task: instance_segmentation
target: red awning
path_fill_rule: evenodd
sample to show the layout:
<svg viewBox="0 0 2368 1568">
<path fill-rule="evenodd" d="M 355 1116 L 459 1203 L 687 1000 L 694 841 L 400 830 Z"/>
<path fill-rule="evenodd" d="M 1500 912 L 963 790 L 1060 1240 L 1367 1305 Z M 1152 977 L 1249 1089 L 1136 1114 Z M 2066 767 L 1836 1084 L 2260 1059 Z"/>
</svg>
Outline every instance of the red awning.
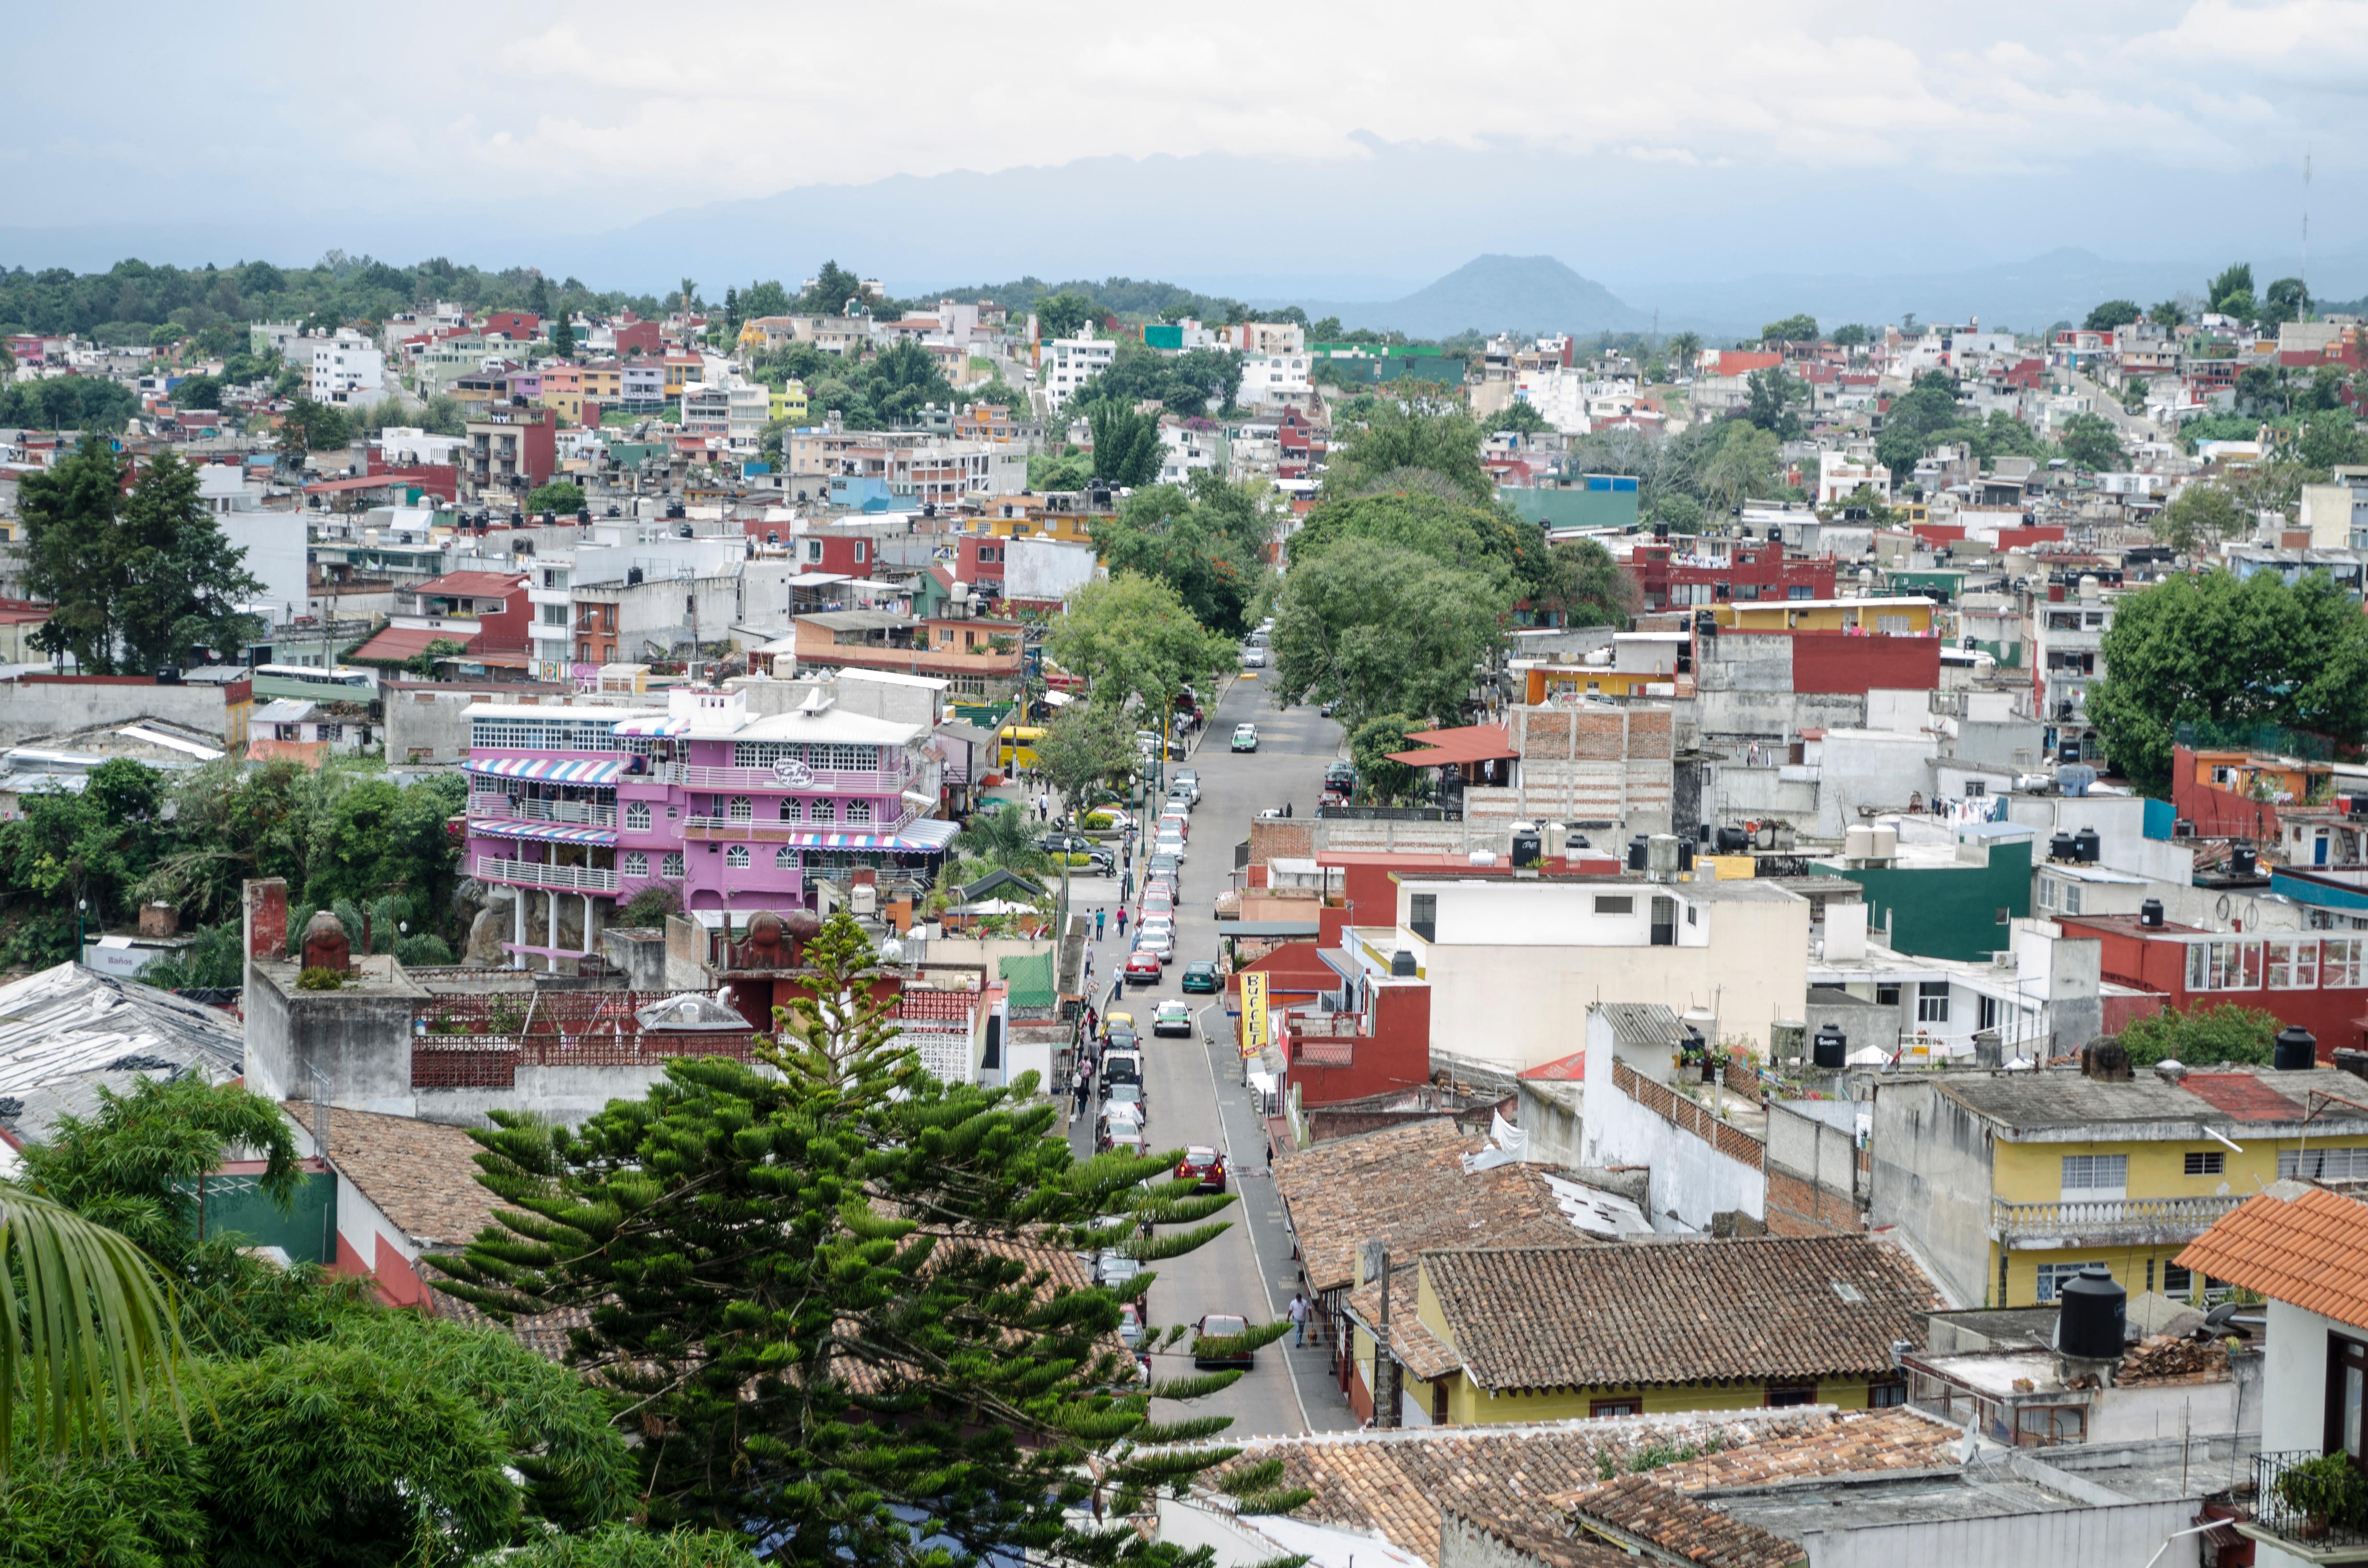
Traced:
<svg viewBox="0 0 2368 1568">
<path fill-rule="evenodd" d="M 1503 725 L 1487 724 L 1409 733 L 1408 739 L 1426 743 L 1428 749 L 1389 754 L 1392 759 L 1411 766 L 1451 766 L 1519 757 L 1519 753 L 1511 748 L 1507 730 Z"/>
</svg>

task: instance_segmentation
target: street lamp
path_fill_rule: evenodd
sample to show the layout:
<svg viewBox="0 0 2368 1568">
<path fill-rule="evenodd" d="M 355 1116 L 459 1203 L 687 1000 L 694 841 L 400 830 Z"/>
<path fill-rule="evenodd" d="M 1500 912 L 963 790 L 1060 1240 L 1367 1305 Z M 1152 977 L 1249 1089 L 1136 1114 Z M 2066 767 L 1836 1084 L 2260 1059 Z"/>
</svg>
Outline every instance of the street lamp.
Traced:
<svg viewBox="0 0 2368 1568">
<path fill-rule="evenodd" d="M 77 900 L 77 943 L 76 962 L 82 961 L 85 949 L 85 918 L 88 906 L 87 898 Z"/>
</svg>

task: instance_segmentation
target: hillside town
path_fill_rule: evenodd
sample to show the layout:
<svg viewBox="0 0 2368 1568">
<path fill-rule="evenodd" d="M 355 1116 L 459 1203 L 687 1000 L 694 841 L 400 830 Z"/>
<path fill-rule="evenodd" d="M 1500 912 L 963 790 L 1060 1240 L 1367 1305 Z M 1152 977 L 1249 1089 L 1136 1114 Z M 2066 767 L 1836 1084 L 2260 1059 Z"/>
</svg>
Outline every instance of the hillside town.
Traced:
<svg viewBox="0 0 2368 1568">
<path fill-rule="evenodd" d="M 2101 301 L 2077 324 L 1771 321 L 1758 335 L 1474 329 L 1432 341 L 1124 278 L 901 298 L 855 270 L 628 297 L 548 278 L 337 256 L 317 265 L 0 273 L 0 1562 L 423 1562 L 591 1564 L 877 1562 L 1443 1568 L 2079 1560 L 2193 1565 L 2368 1561 L 2368 313 L 2234 264 L 2169 301 Z"/>
</svg>

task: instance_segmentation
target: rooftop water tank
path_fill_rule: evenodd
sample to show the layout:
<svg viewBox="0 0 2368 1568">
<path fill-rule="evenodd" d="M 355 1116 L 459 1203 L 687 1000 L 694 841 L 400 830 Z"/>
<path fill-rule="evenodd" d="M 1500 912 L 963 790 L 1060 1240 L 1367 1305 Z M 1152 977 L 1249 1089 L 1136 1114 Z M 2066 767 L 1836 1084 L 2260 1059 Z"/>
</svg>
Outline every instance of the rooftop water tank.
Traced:
<svg viewBox="0 0 2368 1568">
<path fill-rule="evenodd" d="M 2099 860 L 2101 847 L 2100 836 L 2093 827 L 2084 826 L 2073 835 L 2075 858 L 2082 863 L 2093 864 Z"/>
<path fill-rule="evenodd" d="M 2298 1026 L 2290 1026 L 2276 1035 L 2273 1046 L 2272 1069 L 2280 1072 L 2305 1071 L 2316 1066 L 2316 1039 L 2309 1031 Z"/>
<path fill-rule="evenodd" d="M 2091 1263 L 2059 1289 L 2059 1314 L 2055 1347 L 2062 1356 L 2084 1360 L 2118 1361 L 2124 1352 L 2126 1293 L 2102 1264 Z"/>
<path fill-rule="evenodd" d="M 2149 898 L 2142 901 L 2139 913 L 2140 924 L 2147 927 L 2161 927 L 2164 923 L 2164 905 L 2159 899 Z"/>
<path fill-rule="evenodd" d="M 1847 1060 L 1847 1037 L 1845 1032 L 1834 1024 L 1828 1023 L 1820 1027 L 1815 1035 L 1812 1045 L 1814 1063 L 1818 1069 L 1839 1071 L 1845 1067 Z"/>
</svg>

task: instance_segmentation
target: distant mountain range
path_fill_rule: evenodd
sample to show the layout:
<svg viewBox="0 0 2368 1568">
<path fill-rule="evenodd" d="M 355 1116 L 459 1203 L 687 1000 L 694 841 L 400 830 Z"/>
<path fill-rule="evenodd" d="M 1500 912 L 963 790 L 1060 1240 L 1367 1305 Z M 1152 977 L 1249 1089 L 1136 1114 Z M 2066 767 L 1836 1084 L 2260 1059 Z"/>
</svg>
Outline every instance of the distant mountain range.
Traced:
<svg viewBox="0 0 2368 1568">
<path fill-rule="evenodd" d="M 1344 327 L 1401 332 L 1417 338 L 1448 337 L 1466 331 L 1530 333 L 1567 332 L 1577 335 L 1647 330 L 1653 319 L 1552 256 L 1481 256 L 1405 298 L 1383 302 L 1297 301 L 1312 321 L 1338 315 Z"/>
</svg>

